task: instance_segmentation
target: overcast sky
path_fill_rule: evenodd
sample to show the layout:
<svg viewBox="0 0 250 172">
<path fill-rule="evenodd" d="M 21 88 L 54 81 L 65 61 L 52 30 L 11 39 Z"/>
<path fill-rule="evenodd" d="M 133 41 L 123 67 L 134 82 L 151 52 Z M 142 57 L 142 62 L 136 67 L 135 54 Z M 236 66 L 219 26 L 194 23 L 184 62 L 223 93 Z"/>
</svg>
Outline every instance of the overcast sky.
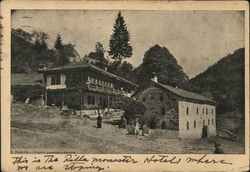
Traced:
<svg viewBox="0 0 250 172">
<path fill-rule="evenodd" d="M 203 71 L 209 66 L 228 54 L 239 48 L 244 47 L 244 13 L 239 11 L 121 11 L 126 23 L 131 36 L 131 44 L 133 48 L 133 55 L 128 61 L 132 63 L 135 67 L 141 63 L 145 52 L 151 47 L 156 44 L 166 47 L 172 53 L 189 77 L 191 78 Z M 57 33 L 61 34 L 64 43 L 75 43 L 77 52 L 82 56 L 94 50 L 96 42 L 101 42 L 108 51 L 109 40 L 118 11 L 101 10 L 97 11 L 93 10 L 79 11 L 47 11 L 43 10 L 37 11 L 19 10 L 12 13 L 12 28 L 21 28 L 26 31 L 36 30 L 45 32 L 49 34 L 49 45 L 52 46 L 55 40 Z"/>
</svg>

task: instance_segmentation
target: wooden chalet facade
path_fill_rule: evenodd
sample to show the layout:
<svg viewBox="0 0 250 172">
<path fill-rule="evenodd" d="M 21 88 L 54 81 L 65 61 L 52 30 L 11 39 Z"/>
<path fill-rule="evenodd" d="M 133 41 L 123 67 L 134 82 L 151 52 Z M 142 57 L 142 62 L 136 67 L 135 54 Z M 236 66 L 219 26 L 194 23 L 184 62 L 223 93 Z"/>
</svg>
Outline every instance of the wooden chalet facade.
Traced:
<svg viewBox="0 0 250 172">
<path fill-rule="evenodd" d="M 73 64 L 47 69 L 40 69 L 39 72 L 43 73 L 44 86 L 45 90 L 45 104 L 48 105 L 54 104 L 58 106 L 68 105 L 70 107 L 79 107 L 87 109 L 106 108 L 112 103 L 118 101 L 121 96 L 127 96 L 129 97 L 133 94 L 137 87 L 137 85 L 125 79 L 120 77 L 101 69 L 90 63 L 83 62 L 79 64 Z"/>
<path fill-rule="evenodd" d="M 157 78 L 156 78 L 144 86 L 139 88 L 132 97 L 133 97 L 144 104 L 146 108 L 146 113 L 143 115 L 148 115 L 150 119 L 153 115 L 154 117 L 149 126 L 155 128 L 165 129 L 174 133 L 176 137 L 181 138 L 190 138 L 211 137 L 216 135 L 216 102 L 211 99 L 195 93 L 191 92 L 178 88 L 163 84 L 157 82 Z"/>
</svg>

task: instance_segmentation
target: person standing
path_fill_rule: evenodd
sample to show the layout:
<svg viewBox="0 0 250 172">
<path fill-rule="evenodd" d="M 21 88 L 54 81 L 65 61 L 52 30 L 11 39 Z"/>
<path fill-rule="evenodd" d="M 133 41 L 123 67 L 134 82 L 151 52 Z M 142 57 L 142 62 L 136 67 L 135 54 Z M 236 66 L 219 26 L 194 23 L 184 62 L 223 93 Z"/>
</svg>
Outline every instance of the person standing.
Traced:
<svg viewBox="0 0 250 172">
<path fill-rule="evenodd" d="M 97 128 L 102 128 L 102 116 L 101 118 L 100 114 L 98 114 L 97 121 Z"/>
<path fill-rule="evenodd" d="M 220 146 L 222 145 L 217 141 L 214 142 L 215 149 L 214 154 L 224 154 L 224 152 Z"/>
</svg>

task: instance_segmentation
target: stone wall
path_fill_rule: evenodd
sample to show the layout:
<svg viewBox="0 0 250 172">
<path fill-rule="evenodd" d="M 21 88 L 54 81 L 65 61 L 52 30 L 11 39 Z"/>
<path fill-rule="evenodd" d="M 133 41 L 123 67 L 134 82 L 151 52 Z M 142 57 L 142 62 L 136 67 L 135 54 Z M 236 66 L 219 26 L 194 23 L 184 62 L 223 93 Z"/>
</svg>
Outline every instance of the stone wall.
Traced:
<svg viewBox="0 0 250 172">
<path fill-rule="evenodd" d="M 154 86 L 151 86 L 143 91 L 138 97 L 137 99 L 143 103 L 147 109 L 145 115 L 150 117 L 150 119 L 153 115 L 157 120 L 156 128 L 173 129 L 178 129 L 178 97 L 171 93 Z"/>
</svg>

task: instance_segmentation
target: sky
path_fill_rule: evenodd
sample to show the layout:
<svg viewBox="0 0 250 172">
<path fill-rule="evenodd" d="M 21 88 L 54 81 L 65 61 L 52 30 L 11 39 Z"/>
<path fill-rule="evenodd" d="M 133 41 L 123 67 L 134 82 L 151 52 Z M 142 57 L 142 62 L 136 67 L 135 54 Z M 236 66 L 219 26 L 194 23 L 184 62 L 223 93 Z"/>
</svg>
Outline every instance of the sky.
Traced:
<svg viewBox="0 0 250 172">
<path fill-rule="evenodd" d="M 182 67 L 185 73 L 191 78 L 207 69 L 207 67 L 215 63 L 220 59 L 230 53 L 232 54 L 236 49 L 244 47 L 244 13 L 241 11 L 165 11 L 138 10 L 121 10 L 121 13 L 125 20 L 130 36 L 130 42 L 133 49 L 133 55 L 128 60 L 135 67 L 141 64 L 145 51 L 156 44 L 166 47 L 174 56 Z M 20 28 L 29 32 L 33 30 L 45 32 L 49 35 L 48 43 L 51 48 L 59 32 L 64 43 L 74 43 L 79 54 L 83 56 L 94 50 L 96 42 L 101 42 L 105 50 L 109 50 L 109 41 L 110 37 L 113 32 L 113 26 L 118 13 L 118 10 L 63 10 L 59 11 L 53 10 L 17 10 L 12 13 L 12 28 Z"/>
</svg>

